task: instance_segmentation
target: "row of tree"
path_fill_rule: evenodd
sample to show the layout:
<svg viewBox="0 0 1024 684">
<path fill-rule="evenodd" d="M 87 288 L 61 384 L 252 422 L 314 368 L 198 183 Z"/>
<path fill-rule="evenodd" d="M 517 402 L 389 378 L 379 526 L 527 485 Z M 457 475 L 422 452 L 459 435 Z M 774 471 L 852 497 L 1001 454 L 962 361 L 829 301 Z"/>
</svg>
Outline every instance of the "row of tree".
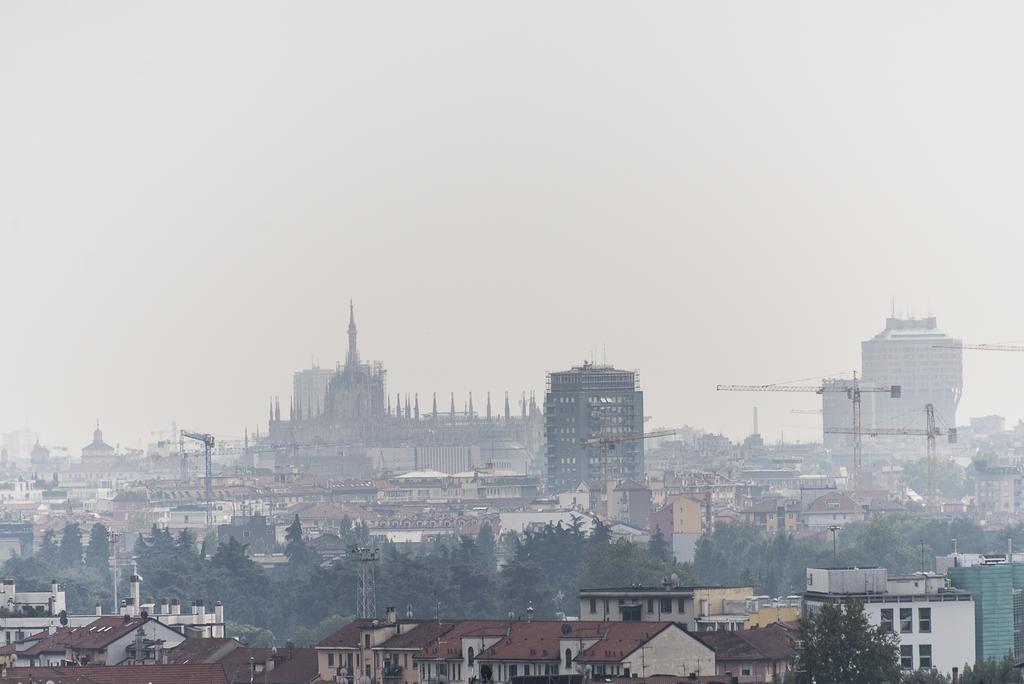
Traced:
<svg viewBox="0 0 1024 684">
<path fill-rule="evenodd" d="M 410 547 L 381 544 L 381 560 L 376 567 L 376 603 L 381 612 L 386 605 L 417 616 L 498 617 L 513 614 L 525 617 L 530 609 L 538 618 L 575 613 L 580 587 L 658 583 L 675 573 L 682 582 L 695 581 L 692 565 L 674 563 L 667 540 L 658 532 L 646 546 L 611 539 L 608 529 L 600 524 L 588 536 L 579 521 L 569 526 L 549 526 L 537 531 L 496 537 L 486 523 L 475 536 L 459 536 Z M 177 598 L 184 603 L 196 599 L 223 602 L 234 632 L 262 645 L 291 641 L 301 645 L 315 642 L 357 613 L 357 568 L 350 562 L 325 563 L 305 539 L 297 517 L 286 532 L 288 564 L 279 571 L 267 572 L 249 557 L 246 546 L 233 539 L 200 541 L 188 530 L 175 534 L 154 526 L 148 535 L 139 535 L 132 554 L 143 579 L 143 598 Z M 70 611 L 91 613 L 97 600 L 110 608 L 112 587 L 106 529 L 96 524 L 85 546 L 78 525 L 68 525 L 57 544 L 55 533 L 47 531 L 41 548 L 34 556 L 8 559 L 3 570 L 27 589 L 45 590 L 53 577 L 65 584 Z M 369 529 L 345 520 L 342 535 L 345 546 L 369 544 Z M 128 573 L 121 573 L 119 595 L 126 596 Z"/>
<path fill-rule="evenodd" d="M 847 524 L 837 533 L 835 557 L 829 532 L 808 536 L 780 533 L 768 538 L 755 526 L 724 523 L 716 525 L 713 533 L 698 540 L 695 559 L 696 577 L 702 583 L 751 584 L 759 594 L 778 596 L 800 593 L 804 590 L 805 568 L 834 564 L 857 566 L 881 566 L 896 574 L 933 569 L 935 556 L 949 554 L 954 540 L 959 551 L 974 553 L 993 552 L 1005 550 L 1010 539 L 1015 548 L 1024 548 L 1024 524 L 989 532 L 969 519 L 928 520 L 906 513 L 873 517 L 869 521 Z"/>
</svg>

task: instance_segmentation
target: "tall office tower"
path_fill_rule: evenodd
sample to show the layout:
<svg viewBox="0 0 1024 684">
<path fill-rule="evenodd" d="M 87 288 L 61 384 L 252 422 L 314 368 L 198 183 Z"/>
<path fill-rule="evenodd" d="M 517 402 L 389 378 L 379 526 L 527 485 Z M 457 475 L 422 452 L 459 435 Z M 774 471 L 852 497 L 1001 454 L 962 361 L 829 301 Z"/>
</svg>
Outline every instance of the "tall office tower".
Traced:
<svg viewBox="0 0 1024 684">
<path fill-rule="evenodd" d="M 883 395 L 876 396 L 874 426 L 890 428 L 924 428 L 926 423 L 924 406 L 929 403 L 934 406 L 936 419 L 940 426 L 954 427 L 956 423 L 956 409 L 962 392 L 963 382 L 961 340 L 950 337 L 938 329 L 935 317 L 901 319 L 894 316 L 887 318 L 885 329 L 870 340 L 862 342 L 862 366 L 864 382 L 876 385 L 901 385 L 901 398 L 893 398 Z"/>
<path fill-rule="evenodd" d="M 643 392 L 639 390 L 637 372 L 616 369 L 610 366 L 585 363 L 565 371 L 548 373 L 544 416 L 547 468 L 547 487 L 549 491 L 563 491 L 574 488 L 585 480 L 602 478 L 602 448 L 598 446 L 582 446 L 581 439 L 599 435 L 616 436 L 643 432 Z M 631 479 L 642 481 L 644 476 L 643 441 L 638 440 L 607 445 L 607 478 L 612 480 Z"/>
</svg>

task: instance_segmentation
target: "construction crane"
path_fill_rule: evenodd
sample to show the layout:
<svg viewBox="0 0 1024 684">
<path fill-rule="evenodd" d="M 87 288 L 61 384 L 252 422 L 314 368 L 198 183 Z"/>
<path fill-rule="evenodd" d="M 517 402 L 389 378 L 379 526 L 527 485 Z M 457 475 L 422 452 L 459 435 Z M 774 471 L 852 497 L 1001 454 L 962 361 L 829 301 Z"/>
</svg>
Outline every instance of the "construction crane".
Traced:
<svg viewBox="0 0 1024 684">
<path fill-rule="evenodd" d="M 578 441 L 584 448 L 596 446 L 600 448 L 599 457 L 599 468 L 602 482 L 608 482 L 608 451 L 614 449 L 616 444 L 639 441 L 661 437 L 672 436 L 677 434 L 676 430 L 660 430 L 651 432 L 616 434 L 597 434 L 582 438 Z"/>
<path fill-rule="evenodd" d="M 213 514 L 212 501 L 213 497 L 212 484 L 212 450 L 215 444 L 215 437 L 206 433 L 195 433 L 182 430 L 181 437 L 190 439 L 201 442 L 204 446 L 205 456 L 205 493 L 206 523 L 207 533 L 212 529 L 213 519 Z M 184 452 L 182 452 L 182 458 L 185 459 Z"/>
<path fill-rule="evenodd" d="M 778 392 L 813 392 L 819 394 L 823 394 L 827 392 L 845 392 L 852 401 L 853 414 L 852 433 L 854 438 L 853 453 L 853 477 L 852 490 L 858 490 L 862 487 L 861 410 L 861 392 L 888 392 L 891 398 L 899 398 L 901 394 L 901 385 L 861 387 L 857 374 L 854 370 L 852 383 L 849 387 L 843 386 L 831 386 L 823 383 L 819 385 L 789 385 L 779 384 L 757 385 L 720 385 L 716 386 L 716 391 L 755 391 Z"/>
<path fill-rule="evenodd" d="M 932 347 L 937 348 L 977 350 L 996 351 L 1019 352 L 1024 351 L 1024 346 L 1004 344 L 937 344 Z"/>
<path fill-rule="evenodd" d="M 938 428 L 936 424 L 934 406 L 930 403 L 925 406 L 926 420 L 926 428 L 864 428 L 863 433 L 870 436 L 889 435 L 895 436 L 914 435 L 927 437 L 927 465 L 928 469 L 927 492 L 927 506 L 932 509 L 936 508 L 937 498 L 935 481 L 936 471 L 936 450 L 935 437 L 942 435 L 946 435 L 949 443 L 957 443 L 957 431 L 956 427 L 946 428 Z M 826 428 L 824 432 L 832 434 L 852 434 L 852 429 L 840 427 L 836 428 Z"/>
</svg>

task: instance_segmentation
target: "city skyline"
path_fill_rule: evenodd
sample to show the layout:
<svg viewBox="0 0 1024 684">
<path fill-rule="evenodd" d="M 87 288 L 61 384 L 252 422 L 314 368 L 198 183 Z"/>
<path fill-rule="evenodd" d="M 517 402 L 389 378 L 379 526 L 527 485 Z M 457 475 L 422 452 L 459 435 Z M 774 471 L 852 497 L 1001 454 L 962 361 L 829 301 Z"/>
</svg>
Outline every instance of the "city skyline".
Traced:
<svg viewBox="0 0 1024 684">
<path fill-rule="evenodd" d="M 728 422 L 735 425 L 735 432 L 716 429 L 685 418 L 675 421 L 661 420 L 649 406 L 645 412 L 649 425 L 672 427 L 690 426 L 712 433 L 720 433 L 737 441 L 750 434 L 750 407 L 759 407 L 761 434 L 770 442 L 777 441 L 772 432 L 772 421 L 787 421 L 787 425 L 779 430 L 778 439 L 784 438 L 789 442 L 820 442 L 822 437 L 820 418 L 804 419 L 799 426 L 792 413 L 793 409 L 807 408 L 812 410 L 821 406 L 821 399 L 813 394 L 805 397 L 782 396 L 761 395 L 748 395 L 741 403 L 740 413 Z M 504 393 L 508 390 L 513 414 L 517 416 L 520 410 L 519 402 L 524 394 L 529 402 L 531 391 L 537 399 L 538 406 L 542 404 L 543 386 L 542 381 L 536 390 L 531 388 L 488 390 L 443 390 L 439 411 L 447 413 L 450 399 L 454 399 L 457 412 L 463 411 L 472 394 L 476 391 L 478 399 L 474 408 L 476 414 L 482 415 L 487 392 L 491 392 L 493 401 L 504 402 Z M 240 440 L 246 432 L 253 438 L 258 432 L 267 436 L 267 395 L 255 398 L 247 398 L 245 404 L 260 404 L 260 410 L 239 429 L 210 429 L 223 439 Z M 96 426 L 96 421 L 103 423 L 113 442 L 122 448 L 143 448 L 155 438 L 154 434 L 161 430 L 169 432 L 172 422 L 180 428 L 193 427 L 172 416 L 162 425 L 157 424 L 151 429 L 139 432 L 135 441 L 121 439 L 110 431 L 118 428 L 107 428 L 108 423 L 100 414 L 82 434 L 89 434 Z M 37 433 L 43 445 L 67 448 L 72 455 L 79 451 L 73 429 L 71 438 L 63 440 L 47 438 L 51 434 L 62 434 L 34 424 L 9 426 L 0 424 L 0 432 L 10 432 L 25 429 Z M 340 347 L 333 362 L 326 364 L 318 357 L 312 356 L 305 365 L 293 369 L 292 374 L 319 367 L 327 368 L 333 374 L 335 366 L 344 369 L 348 347 Z M 388 385 L 387 400 L 397 395 L 414 397 L 419 393 L 424 415 L 428 412 L 430 398 L 437 390 L 405 389 Z M 590 350 L 589 356 L 567 360 L 565 367 L 574 366 L 588 362 L 615 364 L 615 358 L 607 359 L 607 348 Z M 293 376 L 284 393 L 270 393 L 272 412 L 275 400 L 280 402 L 282 418 L 288 419 L 289 401 L 294 395 Z M 643 382 L 644 372 L 643 367 L 629 367 L 618 364 L 624 370 L 638 371 L 639 387 L 649 394 Z M 387 369 L 392 366 L 384 359 L 378 359 L 372 352 L 359 361 L 372 363 L 382 361 Z M 966 424 L 970 418 L 992 413 L 963 413 L 958 418 L 958 425 Z M 804 378 L 848 377 L 849 371 L 838 370 L 832 373 Z M 345 336 L 351 340 L 348 322 L 351 309 L 345 308 Z M 712 397 L 723 398 L 709 387 L 704 393 Z M 1007 427 L 1015 425 L 1014 417 L 996 413 L 1007 418 Z M 901 406 L 901 414 L 913 410 Z M 872 335 L 864 335 L 864 341 L 870 340 Z M 861 371 L 859 362 L 855 370 Z M 756 382 L 760 384 L 763 379 L 759 377 Z M 87 440 L 83 435 L 78 441 Z M 965 367 L 971 365 L 965 359 Z M 784 383 L 788 381 L 766 380 Z M 994 353 L 998 358 L 1005 355 Z"/>
<path fill-rule="evenodd" d="M 1016 198 L 1022 175 L 1024 97 L 1009 88 L 1024 50 L 1012 29 L 1024 18 L 1024 7 L 1002 4 L 999 22 L 971 8 L 912 2 L 878 12 L 801 3 L 749 8 L 741 17 L 722 5 L 667 5 L 656 11 L 602 3 L 583 21 L 570 5 L 409 7 L 399 22 L 385 7 L 318 6 L 286 17 L 271 4 L 213 6 L 199 24 L 184 7 L 111 4 L 54 8 L 8 2 L 0 12 L 0 83 L 6 96 L 0 117 L 0 227 L 5 326 L 0 345 L 0 431 L 30 425 L 52 443 L 85 444 L 97 416 L 112 439 L 132 444 L 171 423 L 237 436 L 264 416 L 267 395 L 288 396 L 292 371 L 316 357 L 326 364 L 342 357 L 347 299 L 360 306 L 366 353 L 389 364 L 392 386 L 401 392 L 542 390 L 544 373 L 594 356 L 637 370 L 655 424 L 687 423 L 740 438 L 756 403 L 766 438 L 808 436 L 814 422 L 789 415 L 790 408 L 814 408 L 812 398 L 716 396 L 715 384 L 783 381 L 858 368 L 860 342 L 877 332 L 894 296 L 899 309 L 934 310 L 946 331 L 971 343 L 1024 339 L 1013 284 L 1024 214 Z M 1024 356 L 966 353 L 962 416 L 1003 413 L 1011 424 L 1024 414 Z"/>
</svg>

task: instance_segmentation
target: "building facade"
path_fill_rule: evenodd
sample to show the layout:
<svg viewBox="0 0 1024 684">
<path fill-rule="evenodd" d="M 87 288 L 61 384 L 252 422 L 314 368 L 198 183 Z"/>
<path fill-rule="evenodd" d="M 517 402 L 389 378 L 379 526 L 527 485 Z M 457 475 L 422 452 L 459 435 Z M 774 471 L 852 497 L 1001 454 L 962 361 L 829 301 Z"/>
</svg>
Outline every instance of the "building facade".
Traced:
<svg viewBox="0 0 1024 684">
<path fill-rule="evenodd" d="M 830 603 L 845 603 L 855 600 L 862 602 L 870 624 L 895 633 L 899 637 L 901 666 L 905 669 L 935 669 L 948 676 L 955 667 L 962 672 L 965 665 L 973 665 L 982 655 L 969 637 L 975 633 L 975 601 L 971 593 L 950 587 L 945 577 L 932 573 L 917 573 L 909 576 L 889 577 L 885 568 L 807 568 L 807 589 L 803 597 L 803 611 L 813 612 Z"/>
<path fill-rule="evenodd" d="M 877 396 L 874 403 L 874 426 L 888 428 L 925 428 L 924 406 L 932 403 L 939 426 L 956 427 L 956 411 L 963 387 L 963 376 L 961 340 L 948 336 L 938 328 L 936 317 L 916 318 L 898 318 L 894 316 L 887 318 L 884 330 L 869 340 L 862 342 L 862 361 L 863 381 L 880 386 L 900 385 L 902 397 L 896 400 L 882 393 Z"/>
<path fill-rule="evenodd" d="M 602 478 L 615 480 L 632 479 L 643 482 L 644 477 L 643 439 L 600 446 L 584 446 L 580 440 L 596 436 L 619 436 L 643 432 L 643 392 L 639 389 L 637 373 L 603 365 L 585 363 L 569 370 L 549 373 L 544 408 L 545 451 L 547 464 L 547 486 L 550 491 L 567 491 L 574 488 L 582 481 Z M 606 455 L 606 466 L 601 465 Z"/>
</svg>

